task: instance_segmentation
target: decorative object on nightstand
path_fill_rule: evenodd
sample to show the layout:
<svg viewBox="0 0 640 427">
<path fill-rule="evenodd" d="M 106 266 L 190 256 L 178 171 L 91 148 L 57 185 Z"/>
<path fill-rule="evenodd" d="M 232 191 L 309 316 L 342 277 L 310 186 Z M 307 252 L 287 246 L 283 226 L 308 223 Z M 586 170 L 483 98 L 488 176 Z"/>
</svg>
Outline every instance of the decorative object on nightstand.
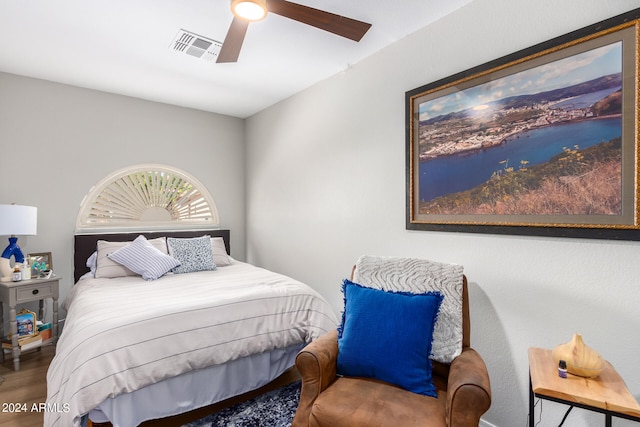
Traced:
<svg viewBox="0 0 640 427">
<path fill-rule="evenodd" d="M 16 264 L 22 264 L 24 261 L 24 256 L 21 250 L 17 244 L 18 239 L 15 235 L 35 235 L 37 231 L 37 208 L 35 207 L 11 204 L 12 205 L 0 205 L 0 235 L 9 235 L 9 244 L 3 252 L 0 258 L 0 271 L 2 274 L 1 282 L 13 281 L 13 269 L 10 264 L 10 259 L 13 255 Z"/>
<path fill-rule="evenodd" d="M 38 332 L 41 337 L 43 343 L 45 343 L 52 339 L 52 334 L 51 323 L 39 323 L 38 326 Z"/>
<path fill-rule="evenodd" d="M 17 330 L 17 336 L 18 346 L 21 352 L 34 348 L 40 347 L 42 344 L 42 338 L 38 331 L 36 313 L 26 309 L 22 309 L 16 316 Z M 11 331 L 6 337 L 2 336 L 2 350 L 4 353 L 4 349 L 13 350 L 13 334 Z"/>
<path fill-rule="evenodd" d="M 42 253 L 31 253 L 27 255 L 26 260 L 30 266 L 30 273 L 32 278 L 51 278 L 50 274 L 53 270 L 53 263 L 52 256 L 51 252 L 44 252 Z"/>
<path fill-rule="evenodd" d="M 30 280 L 32 277 L 31 270 L 31 266 L 29 260 L 29 256 L 28 254 L 23 263 L 23 267 L 21 273 L 21 279 L 24 280 Z"/>
<path fill-rule="evenodd" d="M 552 355 L 557 365 L 563 359 L 566 363 L 566 371 L 574 375 L 589 378 L 594 378 L 600 375 L 605 365 L 604 360 L 600 354 L 585 344 L 581 335 L 576 333 L 570 341 L 564 344 L 559 345 L 552 350 Z"/>
<path fill-rule="evenodd" d="M 26 309 L 22 309 L 16 317 L 17 327 L 17 334 L 19 338 L 36 335 L 37 334 L 36 315 L 35 313 Z M 12 333 L 7 336 L 11 338 Z"/>
</svg>

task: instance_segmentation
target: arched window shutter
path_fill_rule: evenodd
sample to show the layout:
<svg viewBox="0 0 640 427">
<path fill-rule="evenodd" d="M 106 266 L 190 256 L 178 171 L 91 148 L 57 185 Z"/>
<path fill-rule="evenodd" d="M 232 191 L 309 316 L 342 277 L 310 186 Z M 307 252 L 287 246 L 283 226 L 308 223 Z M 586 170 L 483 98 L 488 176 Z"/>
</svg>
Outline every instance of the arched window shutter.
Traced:
<svg viewBox="0 0 640 427">
<path fill-rule="evenodd" d="M 154 164 L 143 164 L 129 167 L 118 171 L 108 176 L 92 188 L 82 202 L 76 224 L 76 234 L 100 232 L 133 230 L 146 231 L 169 229 L 182 229 L 215 228 L 219 226 L 219 218 L 215 203 L 203 184 L 185 172 L 169 166 Z"/>
</svg>

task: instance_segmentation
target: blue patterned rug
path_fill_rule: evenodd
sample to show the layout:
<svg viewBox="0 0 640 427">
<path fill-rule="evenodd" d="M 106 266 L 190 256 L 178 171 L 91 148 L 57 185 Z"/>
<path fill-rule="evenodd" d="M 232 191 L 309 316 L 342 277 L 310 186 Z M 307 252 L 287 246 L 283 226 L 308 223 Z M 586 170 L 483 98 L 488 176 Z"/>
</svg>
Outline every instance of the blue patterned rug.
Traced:
<svg viewBox="0 0 640 427">
<path fill-rule="evenodd" d="M 296 381 L 247 401 L 230 407 L 196 421 L 187 424 L 182 427 L 289 427 L 295 414 L 299 400 L 301 381 Z"/>
</svg>

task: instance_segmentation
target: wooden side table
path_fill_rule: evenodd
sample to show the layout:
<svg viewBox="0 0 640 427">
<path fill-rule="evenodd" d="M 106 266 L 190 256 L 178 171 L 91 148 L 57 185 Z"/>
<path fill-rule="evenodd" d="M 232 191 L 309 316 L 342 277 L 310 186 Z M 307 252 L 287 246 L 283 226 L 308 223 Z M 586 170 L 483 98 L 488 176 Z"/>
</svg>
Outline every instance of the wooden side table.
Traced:
<svg viewBox="0 0 640 427">
<path fill-rule="evenodd" d="M 530 373 L 529 410 L 529 426 L 534 427 L 534 396 L 539 398 L 557 402 L 605 414 L 605 427 L 612 427 L 612 416 L 640 422 L 640 406 L 628 389 L 622 379 L 609 362 L 605 362 L 605 368 L 597 378 L 584 378 L 567 373 L 567 378 L 560 378 L 558 374 L 558 367 L 553 359 L 551 350 L 536 348 L 529 348 L 528 352 Z"/>
<path fill-rule="evenodd" d="M 52 338 L 54 345 L 58 336 L 58 311 L 59 283 L 60 277 L 53 277 L 49 279 L 34 279 L 15 282 L 4 282 L 0 281 L 0 336 L 4 337 L 3 310 L 3 304 L 6 303 L 9 307 L 10 332 L 12 333 L 12 337 L 14 370 L 19 371 L 19 363 L 20 349 L 18 345 L 17 332 L 16 305 L 19 304 L 34 301 L 39 301 L 39 317 L 41 321 L 44 316 L 44 298 L 52 298 L 52 309 L 53 313 L 52 326 Z M 2 352 L 1 356 L 4 361 L 4 350 L 0 349 Z"/>
</svg>

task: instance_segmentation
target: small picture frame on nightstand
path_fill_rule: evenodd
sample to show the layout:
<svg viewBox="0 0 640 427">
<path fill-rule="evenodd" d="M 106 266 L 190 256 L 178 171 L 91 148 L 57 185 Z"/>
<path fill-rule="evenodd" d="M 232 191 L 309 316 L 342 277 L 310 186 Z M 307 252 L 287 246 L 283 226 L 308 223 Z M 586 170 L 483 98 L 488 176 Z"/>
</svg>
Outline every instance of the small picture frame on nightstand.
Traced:
<svg viewBox="0 0 640 427">
<path fill-rule="evenodd" d="M 35 313 L 25 309 L 23 309 L 16 315 L 17 329 L 17 333 L 18 337 L 23 337 L 35 335 L 38 333 L 36 322 L 36 315 Z"/>
<path fill-rule="evenodd" d="M 42 278 L 50 278 L 53 267 L 52 256 L 51 252 L 45 252 L 43 253 L 32 253 L 27 256 L 28 262 L 30 266 L 31 270 L 31 276 L 33 279 Z"/>
</svg>

